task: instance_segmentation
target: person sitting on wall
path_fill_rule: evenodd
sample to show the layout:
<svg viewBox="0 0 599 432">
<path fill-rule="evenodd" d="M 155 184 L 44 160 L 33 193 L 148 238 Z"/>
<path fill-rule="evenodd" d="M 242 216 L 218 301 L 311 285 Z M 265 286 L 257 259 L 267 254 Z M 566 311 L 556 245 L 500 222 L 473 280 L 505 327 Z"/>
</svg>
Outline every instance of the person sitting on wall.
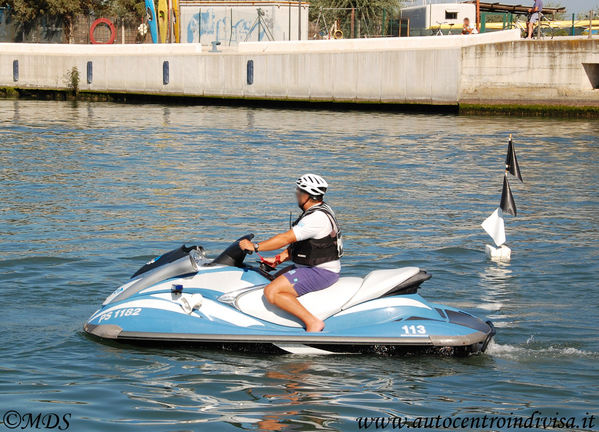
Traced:
<svg viewBox="0 0 599 432">
<path fill-rule="evenodd" d="M 470 24 L 470 21 L 468 17 L 464 18 L 463 25 L 462 34 L 465 35 L 473 34 L 478 33 L 477 29 Z"/>
<path fill-rule="evenodd" d="M 535 23 L 539 22 L 540 14 L 543 9 L 543 0 L 534 0 L 534 6 L 528 10 L 529 14 L 529 19 L 527 24 L 528 28 L 528 34 L 527 39 L 531 39 L 533 32 Z"/>
</svg>

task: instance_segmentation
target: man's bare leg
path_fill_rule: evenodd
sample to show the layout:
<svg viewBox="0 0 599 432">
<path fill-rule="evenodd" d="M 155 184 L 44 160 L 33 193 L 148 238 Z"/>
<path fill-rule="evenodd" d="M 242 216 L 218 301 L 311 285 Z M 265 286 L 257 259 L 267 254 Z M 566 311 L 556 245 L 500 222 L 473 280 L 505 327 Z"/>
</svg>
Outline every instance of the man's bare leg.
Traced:
<svg viewBox="0 0 599 432">
<path fill-rule="evenodd" d="M 528 22 L 528 34 L 527 39 L 531 39 L 532 37 L 533 30 L 534 24 L 532 22 Z"/>
<path fill-rule="evenodd" d="M 324 322 L 312 314 L 298 301 L 296 292 L 291 284 L 284 275 L 281 275 L 264 288 L 264 295 L 269 302 L 286 311 L 294 315 L 303 321 L 308 332 L 320 332 L 325 326 Z"/>
</svg>

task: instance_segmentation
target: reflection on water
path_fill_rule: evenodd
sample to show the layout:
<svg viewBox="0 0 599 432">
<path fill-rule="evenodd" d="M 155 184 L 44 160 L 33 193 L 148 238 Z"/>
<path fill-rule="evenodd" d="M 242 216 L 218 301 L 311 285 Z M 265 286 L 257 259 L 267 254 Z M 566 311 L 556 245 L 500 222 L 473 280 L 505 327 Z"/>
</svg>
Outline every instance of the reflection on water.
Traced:
<svg viewBox="0 0 599 432">
<path fill-rule="evenodd" d="M 163 430 L 307 430 L 356 429 L 355 417 L 386 415 L 429 416 L 475 413 L 531 414 L 534 408 L 575 415 L 596 409 L 599 396 L 596 386 L 599 345 L 596 329 L 598 258 L 598 122 L 384 113 L 17 101 L 0 101 L 0 278 L 4 293 L 0 306 L 0 331 L 10 337 L 0 340 L 0 404 L 26 410 L 71 412 L 78 428 L 93 431 L 142 429 Z M 423 296 L 493 319 L 499 332 L 487 355 L 463 359 L 350 356 L 315 357 L 251 355 L 210 350 L 145 348 L 96 343 L 81 334 L 82 323 L 111 291 L 147 259 L 184 242 L 205 245 L 212 257 L 234 238 L 253 231 L 261 240 L 288 227 L 290 210 L 296 215 L 293 179 L 305 172 L 320 172 L 331 184 L 329 201 L 338 213 L 347 240 L 343 273 L 362 276 L 373 269 L 417 264 L 435 276 L 421 288 Z M 512 263 L 502 264 L 486 260 L 483 246 L 490 241 L 479 225 L 499 203 L 507 136 L 513 132 L 525 183 L 513 186 L 519 217 L 505 219 Z"/>
</svg>

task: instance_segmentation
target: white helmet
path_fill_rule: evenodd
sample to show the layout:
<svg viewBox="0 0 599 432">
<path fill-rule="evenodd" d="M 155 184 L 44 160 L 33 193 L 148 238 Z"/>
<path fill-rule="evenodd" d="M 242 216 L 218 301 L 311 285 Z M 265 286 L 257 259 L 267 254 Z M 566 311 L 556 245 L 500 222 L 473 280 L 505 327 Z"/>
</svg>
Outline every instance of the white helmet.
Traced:
<svg viewBox="0 0 599 432">
<path fill-rule="evenodd" d="M 328 186 L 327 182 L 320 176 L 313 174 L 305 174 L 299 178 L 296 182 L 297 187 L 301 190 L 307 193 L 312 196 L 319 197 L 324 195 L 327 190 Z"/>
</svg>

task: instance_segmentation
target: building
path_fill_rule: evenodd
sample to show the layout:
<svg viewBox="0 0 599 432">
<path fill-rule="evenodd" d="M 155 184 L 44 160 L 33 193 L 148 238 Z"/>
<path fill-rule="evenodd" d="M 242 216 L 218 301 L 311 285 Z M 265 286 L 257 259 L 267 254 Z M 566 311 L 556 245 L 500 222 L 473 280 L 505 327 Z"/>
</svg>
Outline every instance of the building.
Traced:
<svg viewBox="0 0 599 432">
<path fill-rule="evenodd" d="M 303 1 L 254 0 L 208 1 L 182 0 L 180 6 L 181 43 L 200 43 L 204 45 L 209 45 L 213 42 L 220 42 L 221 46 L 231 46 L 246 41 L 288 40 L 306 40 L 308 36 L 308 3 Z"/>
<path fill-rule="evenodd" d="M 453 33 L 460 33 L 463 25 L 464 18 L 469 18 L 474 26 L 476 22 L 476 8 L 474 4 L 454 3 L 435 3 L 418 6 L 414 6 L 406 7 L 401 10 L 401 19 L 404 23 L 409 21 L 409 35 L 414 36 L 431 35 L 435 28 L 443 27 L 445 34 L 449 28 L 453 28 Z"/>
</svg>

